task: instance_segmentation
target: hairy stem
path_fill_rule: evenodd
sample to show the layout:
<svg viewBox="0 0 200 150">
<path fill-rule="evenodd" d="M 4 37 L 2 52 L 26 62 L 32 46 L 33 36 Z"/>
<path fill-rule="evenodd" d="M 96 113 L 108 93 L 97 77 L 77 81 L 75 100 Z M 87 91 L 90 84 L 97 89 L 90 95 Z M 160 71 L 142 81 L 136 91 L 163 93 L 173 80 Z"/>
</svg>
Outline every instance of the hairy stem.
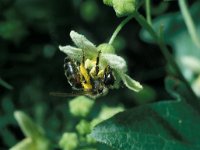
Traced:
<svg viewBox="0 0 200 150">
<path fill-rule="evenodd" d="M 193 41 L 196 45 L 197 46 L 200 48 L 200 41 L 198 36 L 197 33 L 195 26 L 189 11 L 188 8 L 187 3 L 186 5 L 186 0 L 178 0 L 180 9 L 182 14 L 187 27 L 189 33 Z"/>
<path fill-rule="evenodd" d="M 133 18 L 133 15 L 131 15 L 129 16 L 122 21 L 117 27 L 113 33 L 109 41 L 109 44 L 113 44 L 114 41 L 116 37 L 120 31 L 124 26 L 125 25 Z"/>
<path fill-rule="evenodd" d="M 187 88 L 190 92 L 193 98 L 189 101 L 187 102 L 190 104 L 197 110 L 200 112 L 199 107 L 200 109 L 200 103 L 198 99 L 191 88 L 191 87 L 183 75 L 181 71 L 178 66 L 173 57 L 170 53 L 169 50 L 160 36 L 154 30 L 148 23 L 142 15 L 141 15 L 137 12 L 135 12 L 134 15 L 134 17 L 141 26 L 149 32 L 159 46 L 162 53 L 167 61 L 175 70 L 179 78 L 186 84 Z"/>
<path fill-rule="evenodd" d="M 146 17 L 147 21 L 150 25 L 152 24 L 151 17 L 151 0 L 145 0 L 146 13 Z"/>
</svg>

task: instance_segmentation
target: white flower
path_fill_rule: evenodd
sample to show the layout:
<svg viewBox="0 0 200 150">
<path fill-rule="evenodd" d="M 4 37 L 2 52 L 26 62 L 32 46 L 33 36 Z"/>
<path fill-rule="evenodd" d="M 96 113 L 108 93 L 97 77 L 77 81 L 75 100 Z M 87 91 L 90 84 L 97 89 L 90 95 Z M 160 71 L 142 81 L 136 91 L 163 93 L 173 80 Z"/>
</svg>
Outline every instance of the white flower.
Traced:
<svg viewBox="0 0 200 150">
<path fill-rule="evenodd" d="M 115 74 L 116 78 L 116 82 L 117 84 L 113 87 L 119 87 L 119 84 L 121 80 L 122 80 L 127 87 L 132 90 L 137 92 L 141 90 L 142 89 L 142 85 L 140 85 L 140 83 L 134 80 L 126 74 L 127 70 L 127 68 L 126 61 L 121 57 L 115 54 L 110 51 L 101 50 L 100 60 L 99 64 L 100 66 L 104 66 L 109 65 L 113 70 Z M 69 46 L 71 45 L 63 46 L 59 46 L 59 49 L 66 54 L 72 59 L 79 62 L 82 60 L 82 49 L 85 53 L 85 57 L 86 59 L 95 60 L 97 56 L 98 52 L 99 49 L 91 42 L 82 35 L 81 35 L 74 31 L 70 31 L 70 36 L 72 40 L 77 47 Z M 110 47 L 110 46 L 111 45 L 107 46 Z"/>
<path fill-rule="evenodd" d="M 198 97 L 200 97 L 200 63 L 199 59 L 193 56 L 183 56 L 180 60 L 181 63 L 184 67 L 184 74 L 187 79 L 188 79 L 192 86 L 193 91 L 195 92 Z"/>
</svg>

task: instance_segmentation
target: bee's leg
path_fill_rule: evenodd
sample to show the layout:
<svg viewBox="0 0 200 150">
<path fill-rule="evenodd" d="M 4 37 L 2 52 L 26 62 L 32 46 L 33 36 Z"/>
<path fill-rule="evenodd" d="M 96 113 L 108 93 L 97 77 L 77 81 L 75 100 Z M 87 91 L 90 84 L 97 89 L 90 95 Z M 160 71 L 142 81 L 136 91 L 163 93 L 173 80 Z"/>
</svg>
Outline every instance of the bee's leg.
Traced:
<svg viewBox="0 0 200 150">
<path fill-rule="evenodd" d="M 96 59 L 96 66 L 95 67 L 96 75 L 98 75 L 99 71 L 99 62 L 101 51 L 99 51 Z"/>
</svg>

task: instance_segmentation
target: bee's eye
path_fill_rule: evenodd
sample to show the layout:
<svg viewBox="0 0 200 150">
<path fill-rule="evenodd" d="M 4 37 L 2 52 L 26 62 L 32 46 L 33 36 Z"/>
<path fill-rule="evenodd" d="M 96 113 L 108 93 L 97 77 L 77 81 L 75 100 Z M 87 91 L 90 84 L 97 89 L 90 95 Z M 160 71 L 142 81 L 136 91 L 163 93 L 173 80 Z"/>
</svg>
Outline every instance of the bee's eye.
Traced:
<svg viewBox="0 0 200 150">
<path fill-rule="evenodd" d="M 114 84 L 115 79 L 112 73 L 113 72 L 109 72 L 109 73 L 104 75 L 104 83 L 106 86 L 110 86 Z"/>
</svg>

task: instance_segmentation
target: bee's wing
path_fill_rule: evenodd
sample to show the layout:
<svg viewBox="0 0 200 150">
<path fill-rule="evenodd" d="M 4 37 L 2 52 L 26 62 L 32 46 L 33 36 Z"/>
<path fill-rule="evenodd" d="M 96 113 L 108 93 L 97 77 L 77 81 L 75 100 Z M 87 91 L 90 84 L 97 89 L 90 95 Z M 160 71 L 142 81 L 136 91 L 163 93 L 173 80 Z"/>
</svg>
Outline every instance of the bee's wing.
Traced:
<svg viewBox="0 0 200 150">
<path fill-rule="evenodd" d="M 48 93 L 52 96 L 61 97 L 73 97 L 83 95 L 89 95 L 90 93 L 91 92 L 81 91 L 76 91 L 78 92 L 68 93 L 56 92 L 52 92 Z"/>
</svg>

